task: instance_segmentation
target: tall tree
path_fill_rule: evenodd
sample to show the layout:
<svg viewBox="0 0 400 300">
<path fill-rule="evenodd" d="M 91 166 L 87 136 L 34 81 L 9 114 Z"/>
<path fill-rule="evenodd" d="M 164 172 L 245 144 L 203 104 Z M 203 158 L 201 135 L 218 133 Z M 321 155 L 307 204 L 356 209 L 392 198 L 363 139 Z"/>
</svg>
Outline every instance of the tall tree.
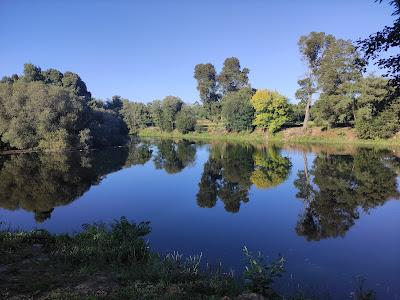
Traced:
<svg viewBox="0 0 400 300">
<path fill-rule="evenodd" d="M 222 90 L 224 94 L 228 92 L 238 91 L 239 90 L 246 87 L 249 87 L 248 77 L 249 69 L 245 68 L 241 69 L 240 63 L 238 58 L 234 57 L 230 57 L 224 61 L 224 65 L 220 74 L 218 77 L 218 81 Z"/>
<path fill-rule="evenodd" d="M 324 34 L 323 32 L 312 32 L 306 36 L 301 36 L 298 44 L 302 58 L 305 62 L 307 66 L 306 74 L 304 79 L 299 80 L 300 89 L 296 93 L 296 97 L 302 97 L 297 99 L 306 100 L 305 116 L 303 124 L 303 128 L 306 129 L 308 125 L 308 123 L 310 116 L 310 110 L 312 103 L 312 98 L 313 94 L 317 91 L 318 81 L 318 77 L 317 73 L 324 51 L 333 39 L 333 36 Z"/>
<path fill-rule="evenodd" d="M 198 64 L 195 66 L 194 77 L 197 81 L 197 90 L 199 91 L 201 102 L 202 100 L 203 105 L 208 106 L 212 103 L 219 100 L 219 95 L 217 89 L 217 76 L 215 68 L 212 64 L 209 63 L 205 64 Z"/>
</svg>

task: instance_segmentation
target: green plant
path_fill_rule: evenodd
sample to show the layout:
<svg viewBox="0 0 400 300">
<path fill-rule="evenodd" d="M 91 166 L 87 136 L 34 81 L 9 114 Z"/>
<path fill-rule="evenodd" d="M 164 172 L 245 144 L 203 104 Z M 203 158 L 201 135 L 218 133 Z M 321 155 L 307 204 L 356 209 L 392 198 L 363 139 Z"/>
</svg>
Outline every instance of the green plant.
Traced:
<svg viewBox="0 0 400 300">
<path fill-rule="evenodd" d="M 279 258 L 278 260 L 274 261 L 269 264 L 266 264 L 263 259 L 259 251 L 256 256 L 250 252 L 246 246 L 243 247 L 243 253 L 247 262 L 244 273 L 243 274 L 245 282 L 246 289 L 251 292 L 257 293 L 266 296 L 271 296 L 276 295 L 271 286 L 275 279 L 281 276 L 284 271 L 284 265 L 285 261 L 283 257 Z"/>
</svg>

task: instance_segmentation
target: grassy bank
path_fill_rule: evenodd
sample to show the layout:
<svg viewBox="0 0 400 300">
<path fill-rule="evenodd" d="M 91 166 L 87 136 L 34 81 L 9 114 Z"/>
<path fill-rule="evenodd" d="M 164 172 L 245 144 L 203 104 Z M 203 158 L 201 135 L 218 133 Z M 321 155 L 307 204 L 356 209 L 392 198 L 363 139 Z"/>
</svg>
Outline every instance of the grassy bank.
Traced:
<svg viewBox="0 0 400 300">
<path fill-rule="evenodd" d="M 214 268 L 202 262 L 202 254 L 184 258 L 176 252 L 165 255 L 157 254 L 151 250 L 144 237 L 151 231 L 148 223 L 134 224 L 123 218 L 110 225 L 100 224 L 84 225 L 82 232 L 72 235 L 53 235 L 43 230 L 36 230 L 28 232 L 0 229 L 0 299 L 225 299 L 257 300 L 276 299 L 325 299 L 324 297 L 306 296 L 304 292 L 298 292 L 292 297 L 283 297 L 274 291 L 273 283 L 284 271 L 284 259 L 280 258 L 267 264 L 260 255 L 254 255 L 244 246 L 243 251 L 246 266 L 241 276 L 234 276 L 232 272 L 227 273 L 220 265 Z M 374 299 L 374 292 L 365 290 L 357 286 L 351 299 Z"/>
<path fill-rule="evenodd" d="M 0 298 L 31 299 L 95 299 L 99 298 L 114 299 L 222 299 L 249 299 L 248 294 L 257 293 L 261 299 L 282 299 L 271 287 L 272 283 L 283 271 L 284 259 L 279 259 L 266 266 L 259 257 L 254 256 L 244 247 L 244 254 L 248 264 L 243 276 L 236 278 L 231 273 L 225 273 L 221 267 L 214 268 L 203 266 L 201 255 L 184 258 L 177 253 L 162 255 L 152 252 L 144 238 L 150 232 L 149 223 L 134 224 L 121 217 L 121 220 L 110 225 L 98 224 L 84 226 L 84 231 L 74 235 L 52 235 L 42 230 L 27 232 L 13 232 L 9 230 L 0 230 Z"/>
<path fill-rule="evenodd" d="M 342 129 L 333 129 L 325 131 L 318 129 L 311 129 L 305 133 L 301 132 L 301 128 L 292 128 L 286 129 L 273 135 L 259 131 L 251 132 L 230 133 L 222 131 L 191 132 L 186 134 L 181 133 L 177 131 L 169 132 L 164 132 L 154 128 L 146 128 L 139 132 L 139 136 L 144 137 L 152 137 L 174 139 L 187 139 L 213 141 L 234 141 L 241 142 L 268 143 L 307 144 L 348 145 L 375 147 L 400 147 L 400 137 L 385 140 L 381 139 L 375 140 L 364 140 L 356 138 L 354 132 L 348 128 Z"/>
</svg>

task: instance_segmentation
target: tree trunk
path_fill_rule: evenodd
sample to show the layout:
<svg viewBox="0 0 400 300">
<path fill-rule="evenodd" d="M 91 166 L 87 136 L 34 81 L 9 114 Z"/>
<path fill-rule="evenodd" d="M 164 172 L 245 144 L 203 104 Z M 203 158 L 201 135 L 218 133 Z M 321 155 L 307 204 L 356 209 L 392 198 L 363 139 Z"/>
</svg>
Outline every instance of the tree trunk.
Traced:
<svg viewBox="0 0 400 300">
<path fill-rule="evenodd" d="M 306 107 L 304 120 L 303 124 L 303 128 L 304 130 L 307 129 L 308 122 L 310 115 L 311 98 L 312 97 L 310 97 L 307 102 Z"/>
</svg>

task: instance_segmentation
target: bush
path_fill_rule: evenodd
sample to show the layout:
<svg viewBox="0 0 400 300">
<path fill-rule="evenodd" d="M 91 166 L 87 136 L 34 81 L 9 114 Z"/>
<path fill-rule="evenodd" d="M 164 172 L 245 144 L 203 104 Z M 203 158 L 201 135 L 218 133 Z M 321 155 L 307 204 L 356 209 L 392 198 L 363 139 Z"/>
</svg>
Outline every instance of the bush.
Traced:
<svg viewBox="0 0 400 300">
<path fill-rule="evenodd" d="M 240 131 L 251 130 L 253 129 L 252 122 L 254 114 L 254 110 L 250 102 L 251 97 L 253 92 L 250 88 L 245 88 L 235 92 L 231 92 L 225 95 L 222 99 L 222 115 L 226 129 L 230 131 Z"/>
<path fill-rule="evenodd" d="M 195 130 L 197 120 L 194 112 L 190 107 L 186 106 L 184 106 L 180 112 L 178 112 L 176 119 L 176 126 L 177 130 L 184 134 Z"/>
<path fill-rule="evenodd" d="M 289 121 L 290 109 L 287 98 L 277 92 L 273 91 L 265 90 L 258 90 L 251 99 L 251 102 L 256 112 L 256 116 L 252 124 L 260 128 L 267 129 L 271 133 L 273 133 L 280 129 L 283 125 Z"/>
<path fill-rule="evenodd" d="M 355 125 L 358 137 L 363 139 L 390 138 L 400 130 L 400 100 L 395 101 L 397 102 L 391 104 L 388 108 L 374 116 L 372 114 L 372 110 L 367 107 L 358 110 Z"/>
</svg>

